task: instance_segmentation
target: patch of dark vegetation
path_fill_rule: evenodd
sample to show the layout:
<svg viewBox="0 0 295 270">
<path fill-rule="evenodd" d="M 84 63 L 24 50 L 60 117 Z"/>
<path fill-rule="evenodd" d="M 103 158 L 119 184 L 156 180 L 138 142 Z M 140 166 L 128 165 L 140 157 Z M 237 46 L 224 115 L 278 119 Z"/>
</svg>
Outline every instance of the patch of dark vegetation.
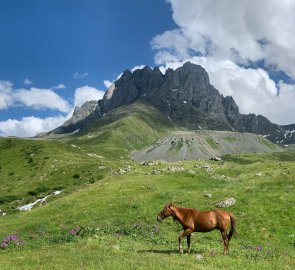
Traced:
<svg viewBox="0 0 295 270">
<path fill-rule="evenodd" d="M 272 159 L 280 161 L 295 161 L 295 152 L 293 151 L 287 151 L 283 152 L 277 152 L 272 154 Z"/>
<path fill-rule="evenodd" d="M 28 190 L 28 195 L 33 196 L 39 195 L 37 194 L 39 193 L 35 190 L 30 190 L 29 192 Z"/>
<path fill-rule="evenodd" d="M 57 186 L 53 187 L 53 189 L 51 190 L 55 191 L 59 190 L 63 190 L 65 187 L 61 185 L 62 186 Z"/>
<path fill-rule="evenodd" d="M 178 151 L 176 152 L 181 151 L 179 150 L 183 147 L 184 141 L 183 137 L 182 139 L 181 137 L 179 140 L 175 142 L 176 141 L 172 141 L 171 144 L 171 146 L 169 150 L 172 151 Z"/>
<path fill-rule="evenodd" d="M 15 195 L 3 195 L 5 196 L 0 196 L 0 204 L 9 203 L 19 199 L 21 199 Z"/>
<path fill-rule="evenodd" d="M 254 159 L 246 159 L 245 157 L 241 156 L 227 155 L 225 155 L 221 158 L 225 161 L 227 161 L 237 163 L 242 165 L 253 164 L 259 162 L 259 160 L 252 158 Z"/>
<path fill-rule="evenodd" d="M 80 178 L 80 174 L 79 173 L 75 173 L 73 176 L 73 178 L 77 179 Z"/>
<path fill-rule="evenodd" d="M 28 191 L 28 195 L 32 196 L 36 196 L 43 193 L 47 192 L 51 189 L 50 188 L 45 186 L 40 186 L 42 187 L 39 187 L 34 190 L 32 190 Z"/>
</svg>

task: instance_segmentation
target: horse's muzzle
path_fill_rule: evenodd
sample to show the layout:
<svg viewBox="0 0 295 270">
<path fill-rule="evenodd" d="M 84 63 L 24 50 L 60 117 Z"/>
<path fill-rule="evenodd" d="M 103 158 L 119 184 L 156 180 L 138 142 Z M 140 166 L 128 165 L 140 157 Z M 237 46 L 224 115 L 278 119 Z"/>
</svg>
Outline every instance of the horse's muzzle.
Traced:
<svg viewBox="0 0 295 270">
<path fill-rule="evenodd" d="M 162 222 L 162 218 L 159 216 L 157 216 L 157 221 Z"/>
</svg>

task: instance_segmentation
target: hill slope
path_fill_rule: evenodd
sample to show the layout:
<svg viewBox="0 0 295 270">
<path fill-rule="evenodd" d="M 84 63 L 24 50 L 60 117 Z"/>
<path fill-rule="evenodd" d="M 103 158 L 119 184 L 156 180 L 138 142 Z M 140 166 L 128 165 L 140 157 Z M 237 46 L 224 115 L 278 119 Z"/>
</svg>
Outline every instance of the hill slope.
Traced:
<svg viewBox="0 0 295 270">
<path fill-rule="evenodd" d="M 278 146 L 273 144 L 261 136 L 249 133 L 242 133 L 222 131 L 210 131 L 188 132 L 182 131 L 166 135 L 150 146 L 144 149 L 132 152 L 132 158 L 137 161 L 158 160 L 170 161 L 170 162 L 182 160 L 203 159 L 208 159 L 214 157 L 219 157 L 228 154 L 235 154 L 248 152 L 263 152 L 284 151 Z"/>
<path fill-rule="evenodd" d="M 141 269 L 169 269 L 194 268 L 197 264 L 199 269 L 291 269 L 295 259 L 294 252 L 294 205 L 295 199 L 293 190 L 294 184 L 295 158 L 294 154 L 285 152 L 265 155 L 243 155 L 227 157 L 224 164 L 209 161 L 179 162 L 175 164 L 159 164 L 153 167 L 145 166 L 129 163 L 133 170 L 120 175 L 108 174 L 100 181 L 81 188 L 73 194 L 63 194 L 54 201 L 46 203 L 29 212 L 0 217 L 0 239 L 15 233 L 26 243 L 22 246 L 1 251 L 0 262 L 1 269 L 74 269 L 82 267 L 86 269 L 137 269 L 139 265 Z M 197 233 L 192 236 L 192 254 L 181 256 L 177 253 L 177 239 L 181 229 L 178 224 L 169 219 L 160 224 L 156 220 L 156 216 L 166 202 L 172 201 L 177 204 L 188 207 L 193 207 L 204 210 L 215 209 L 215 203 L 233 196 L 238 202 L 227 210 L 233 212 L 237 218 L 239 235 L 230 241 L 230 254 L 226 256 L 222 255 L 222 244 L 218 231 L 205 234 Z M 180 172 L 164 171 L 168 166 L 181 166 L 185 169 Z M 79 226 L 82 233 L 71 237 L 69 231 Z M 163 172 L 157 175 L 146 175 L 153 169 Z M 211 167 L 211 171 L 203 169 L 204 163 Z M 203 260 L 196 260 L 196 255 L 203 255 Z M 122 160 L 120 166 L 128 164 Z M 204 197 L 209 192 L 212 197 Z"/>
</svg>

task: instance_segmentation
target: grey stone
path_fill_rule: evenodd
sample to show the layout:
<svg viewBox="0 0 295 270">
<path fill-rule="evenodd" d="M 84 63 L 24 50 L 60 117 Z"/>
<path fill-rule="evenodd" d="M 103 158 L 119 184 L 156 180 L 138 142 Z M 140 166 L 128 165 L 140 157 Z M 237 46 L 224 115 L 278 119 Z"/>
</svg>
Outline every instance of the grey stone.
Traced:
<svg viewBox="0 0 295 270">
<path fill-rule="evenodd" d="M 216 207 L 220 208 L 224 208 L 229 207 L 235 204 L 236 203 L 236 199 L 234 198 L 230 198 L 228 199 L 227 199 L 223 201 L 217 203 L 216 206 Z"/>
</svg>

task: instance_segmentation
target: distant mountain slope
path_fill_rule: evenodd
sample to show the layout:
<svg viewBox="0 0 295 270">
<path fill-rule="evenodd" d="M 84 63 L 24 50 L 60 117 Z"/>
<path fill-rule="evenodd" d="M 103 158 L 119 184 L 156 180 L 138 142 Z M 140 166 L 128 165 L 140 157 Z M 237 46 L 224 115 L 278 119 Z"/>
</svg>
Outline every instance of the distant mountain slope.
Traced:
<svg viewBox="0 0 295 270">
<path fill-rule="evenodd" d="M 291 144 L 295 144 L 295 124 L 290 124 L 292 125 L 285 125 L 280 127 L 284 130 L 284 135 L 277 138 L 276 137 L 277 143 L 278 143 L 286 145 Z"/>
<path fill-rule="evenodd" d="M 206 129 L 213 130 L 227 130 L 252 133 L 264 135 L 269 135 L 268 139 L 275 142 L 285 134 L 283 129 L 278 125 L 272 123 L 264 116 L 252 114 L 246 115 L 240 113 L 237 105 L 232 97 L 224 97 L 210 84 L 208 75 L 203 67 L 188 62 L 175 70 L 169 69 L 163 75 L 157 67 L 153 69 L 146 67 L 142 69 L 135 70 L 133 73 L 128 70 L 124 71 L 122 75 L 106 92 L 102 100 L 87 102 L 80 108 L 76 108 L 72 118 L 67 121 L 60 127 L 50 132 L 51 134 L 70 133 L 78 130 L 89 129 L 95 119 L 101 118 L 114 110 L 124 105 L 128 105 L 138 101 L 143 101 L 151 105 L 161 111 L 163 115 L 177 125 L 188 128 L 192 130 Z"/>
<path fill-rule="evenodd" d="M 243 133 L 223 131 L 209 131 L 187 132 L 181 131 L 183 132 L 175 132 L 163 137 L 150 146 L 142 150 L 132 152 L 132 158 L 137 161 L 160 160 L 172 162 L 183 160 L 206 159 L 212 158 L 217 156 L 219 157 L 228 154 L 233 154 L 257 152 L 266 152 L 283 151 L 280 147 L 268 141 L 260 135 L 248 133 Z"/>
</svg>

